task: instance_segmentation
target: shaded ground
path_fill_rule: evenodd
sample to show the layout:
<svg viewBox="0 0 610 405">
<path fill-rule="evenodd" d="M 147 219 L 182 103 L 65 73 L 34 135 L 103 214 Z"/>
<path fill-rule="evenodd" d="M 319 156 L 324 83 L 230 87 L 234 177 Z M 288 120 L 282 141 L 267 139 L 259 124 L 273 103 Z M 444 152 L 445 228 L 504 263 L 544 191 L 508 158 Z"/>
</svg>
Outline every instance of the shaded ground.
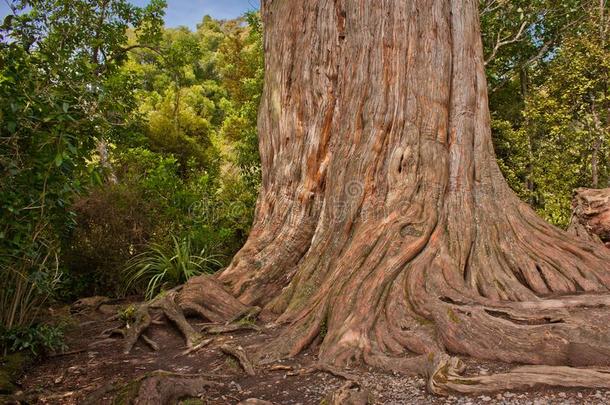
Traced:
<svg viewBox="0 0 610 405">
<path fill-rule="evenodd" d="M 161 370 L 185 374 L 202 374 L 205 378 L 223 385 L 203 391 L 199 400 L 188 404 L 235 404 L 247 398 L 266 399 L 278 404 L 320 404 L 327 394 L 335 390 L 344 383 L 342 379 L 323 372 L 295 376 L 289 375 L 313 364 L 316 359 L 312 353 L 306 353 L 291 361 L 258 367 L 256 376 L 247 376 L 235 360 L 221 353 L 217 346 L 223 343 L 232 343 L 246 348 L 263 343 L 274 331 L 254 332 L 240 332 L 217 336 L 211 345 L 193 354 L 182 356 L 184 341 L 175 329 L 167 324 L 152 326 L 148 334 L 162 349 L 156 353 L 140 342 L 128 356 L 122 353 L 123 344 L 120 338 L 88 349 L 91 343 L 100 341 L 99 335 L 108 328 L 120 326 L 120 321 L 108 321 L 122 306 L 101 306 L 100 311 L 88 311 L 73 316 L 73 326 L 68 334 L 68 354 L 49 358 L 31 367 L 19 382 L 22 390 L 22 403 L 45 404 L 82 404 L 93 393 L 112 384 L 123 385 L 149 372 Z M 522 393 L 502 393 L 486 396 L 456 396 L 445 398 L 431 396 L 426 393 L 424 379 L 375 372 L 371 370 L 350 370 L 369 391 L 372 403 L 385 404 L 466 404 L 487 403 L 510 404 L 610 404 L 610 391 L 582 390 L 544 390 Z M 469 370 L 474 373 L 489 373 L 507 369 L 506 365 L 468 361 Z M 111 405 L 113 394 L 109 394 L 94 402 Z M 19 403 L 14 400 L 0 399 L 0 403 Z M 195 326 L 198 320 L 191 320 Z"/>
</svg>

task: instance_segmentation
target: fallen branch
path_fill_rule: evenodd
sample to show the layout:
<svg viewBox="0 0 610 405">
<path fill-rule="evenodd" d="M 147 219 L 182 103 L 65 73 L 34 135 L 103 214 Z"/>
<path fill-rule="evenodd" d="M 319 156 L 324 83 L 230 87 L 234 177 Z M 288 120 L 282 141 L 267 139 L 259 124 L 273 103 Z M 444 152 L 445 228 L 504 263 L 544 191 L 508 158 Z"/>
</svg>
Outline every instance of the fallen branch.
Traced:
<svg viewBox="0 0 610 405">
<path fill-rule="evenodd" d="M 144 342 L 153 350 L 155 351 L 159 351 L 160 349 L 157 343 L 147 336 L 143 334 L 142 333 L 141 337 Z"/>
<path fill-rule="evenodd" d="M 174 358 L 176 358 L 189 355 L 202 349 L 206 347 L 212 343 L 214 339 L 207 339 L 202 341 L 198 344 L 191 348 L 189 348 L 175 356 Z"/>
</svg>

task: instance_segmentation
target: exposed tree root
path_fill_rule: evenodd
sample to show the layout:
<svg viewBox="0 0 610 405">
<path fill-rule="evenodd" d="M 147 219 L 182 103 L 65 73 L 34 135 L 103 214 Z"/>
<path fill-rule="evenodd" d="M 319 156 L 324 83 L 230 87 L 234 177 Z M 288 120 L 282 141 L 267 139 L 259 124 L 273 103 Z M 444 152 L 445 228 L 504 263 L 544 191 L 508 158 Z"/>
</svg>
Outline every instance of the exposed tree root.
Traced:
<svg viewBox="0 0 610 405">
<path fill-rule="evenodd" d="M 177 297 L 176 302 L 186 315 L 197 315 L 214 322 L 220 323 L 225 322 L 232 322 L 241 318 L 249 316 L 254 317 L 260 312 L 260 308 L 247 306 L 242 303 L 230 294 L 217 282 L 212 277 L 206 276 L 200 276 L 191 279 L 184 286 Z"/>
<path fill-rule="evenodd" d="M 175 356 L 175 358 L 192 354 L 210 345 L 213 341 L 213 339 L 207 339 L 202 341 L 193 347 L 186 350 Z"/>
<path fill-rule="evenodd" d="M 142 334 L 141 337 L 144 342 L 154 351 L 159 351 L 160 349 L 158 344 L 153 340 L 144 334 Z"/>
<path fill-rule="evenodd" d="M 267 369 L 270 371 L 289 371 L 293 370 L 293 367 L 285 365 L 274 365 L 270 367 Z"/>
<path fill-rule="evenodd" d="M 202 335 L 194 329 L 186 319 L 182 310 L 176 303 L 174 293 L 170 293 L 165 296 L 153 300 L 150 305 L 153 308 L 157 308 L 161 309 L 167 318 L 172 321 L 182 334 L 186 341 L 186 348 L 192 348 L 194 347 L 203 340 Z"/>
<path fill-rule="evenodd" d="M 347 381 L 358 382 L 358 376 L 348 373 L 326 364 L 321 364 L 319 363 L 310 367 L 286 374 L 289 376 L 299 376 L 311 374 L 319 372 L 324 372 Z"/>
<path fill-rule="evenodd" d="M 145 375 L 123 386 L 119 386 L 112 384 L 101 388 L 92 394 L 86 399 L 85 404 L 96 404 L 101 402 L 102 398 L 111 394 L 115 395 L 114 403 L 130 403 L 136 405 L 142 405 L 175 404 L 181 399 L 200 396 L 207 388 L 214 387 L 219 387 L 223 384 L 210 381 L 200 375 L 185 375 L 161 371 L 156 371 Z"/>
<path fill-rule="evenodd" d="M 71 305 L 71 311 L 74 312 L 92 311 L 97 311 L 102 305 L 110 303 L 114 301 L 107 297 L 99 296 L 91 297 L 80 299 Z"/>
<path fill-rule="evenodd" d="M 133 404 L 138 405 L 147 405 L 170 404 L 174 403 L 178 400 L 187 397 L 195 397 L 201 395 L 206 388 L 216 386 L 216 384 L 203 378 L 189 378 L 161 375 L 156 375 L 143 380 L 137 397 Z"/>
<path fill-rule="evenodd" d="M 446 395 L 456 392 L 467 394 L 473 394 L 512 390 L 524 390 L 542 386 L 553 387 L 586 388 L 610 388 L 610 369 L 579 369 L 570 367 L 552 366 L 525 366 L 516 368 L 507 373 L 501 373 L 492 375 L 468 377 L 461 375 L 463 370 L 458 360 L 445 355 L 440 357 L 431 369 L 428 385 L 429 390 L 435 394 Z"/>
<path fill-rule="evenodd" d="M 239 363 L 243 369 L 248 375 L 252 376 L 256 375 L 254 365 L 247 355 L 245 351 L 242 347 L 238 346 L 233 346 L 226 344 L 222 344 L 219 348 L 222 352 L 233 357 L 238 360 Z"/>
<path fill-rule="evenodd" d="M 140 306 L 135 314 L 135 319 L 132 326 L 128 325 L 123 329 L 124 333 L 125 343 L 124 353 L 129 353 L 132 349 L 136 343 L 138 339 L 151 324 L 151 318 L 147 308 L 144 306 Z"/>
<path fill-rule="evenodd" d="M 186 350 L 180 355 L 188 355 L 210 344 L 212 340 L 204 340 L 204 336 L 193 328 L 186 318 L 185 314 L 198 315 L 216 323 L 206 326 L 203 331 L 210 334 L 217 334 L 228 333 L 243 330 L 251 330 L 260 331 L 259 327 L 253 324 L 235 322 L 244 317 L 250 319 L 255 318 L 261 310 L 257 307 L 250 307 L 242 304 L 230 295 L 215 281 L 208 276 L 202 276 L 193 279 L 183 286 L 161 295 L 149 302 L 138 306 L 133 321 L 123 327 L 110 329 L 102 333 L 102 337 L 107 338 L 113 335 L 120 335 L 125 339 L 124 352 L 129 353 L 140 338 L 155 351 L 159 350 L 158 345 L 143 333 L 152 325 L 161 323 L 150 315 L 154 311 L 159 311 L 169 319 L 181 333 L 185 339 Z M 205 298 L 191 299 L 199 294 Z M 216 324 L 223 321 L 225 324 Z"/>
<path fill-rule="evenodd" d="M 260 332 L 261 328 L 254 324 L 244 323 L 234 323 L 226 325 L 206 325 L 201 331 L 210 334 L 220 334 L 231 333 L 239 331 L 255 331 Z"/>
</svg>

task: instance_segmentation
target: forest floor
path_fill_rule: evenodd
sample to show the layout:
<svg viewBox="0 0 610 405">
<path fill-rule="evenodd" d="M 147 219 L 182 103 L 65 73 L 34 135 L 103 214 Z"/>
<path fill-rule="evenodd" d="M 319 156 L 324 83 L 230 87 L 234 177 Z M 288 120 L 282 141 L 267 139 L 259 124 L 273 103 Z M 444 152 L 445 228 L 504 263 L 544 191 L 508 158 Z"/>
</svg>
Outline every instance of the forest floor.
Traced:
<svg viewBox="0 0 610 405">
<path fill-rule="evenodd" d="M 72 324 L 66 336 L 68 348 L 63 355 L 55 355 L 31 366 L 18 382 L 21 389 L 16 398 L 27 398 L 20 402 L 8 398 L 0 399 L 1 403 L 63 404 L 84 404 L 95 392 L 101 392 L 106 387 L 124 385 L 148 373 L 161 370 L 182 374 L 200 374 L 207 379 L 221 384 L 201 392 L 200 398 L 187 404 L 235 404 L 251 397 L 279 404 L 320 404 L 328 394 L 336 390 L 346 382 L 342 378 L 323 372 L 293 375 L 315 363 L 315 356 L 311 351 L 289 361 L 256 367 L 256 376 L 248 376 L 234 359 L 223 354 L 218 348 L 223 343 L 239 344 L 246 349 L 265 342 L 272 330 L 239 332 L 214 336 L 212 344 L 192 354 L 182 355 L 184 343 L 182 336 L 170 325 L 154 325 L 146 334 L 160 345 L 161 350 L 155 352 L 139 342 L 129 354 L 122 354 L 123 342 L 119 339 L 98 345 L 94 343 L 102 340 L 99 336 L 107 329 L 121 326 L 119 321 L 109 321 L 124 305 L 103 305 L 97 310 L 91 310 L 69 315 Z M 529 392 L 499 393 L 480 396 L 463 396 L 437 397 L 427 394 L 423 378 L 382 373 L 367 369 L 348 370 L 368 392 L 371 403 L 378 404 L 578 404 L 610 404 L 610 391 L 598 390 L 565 390 L 542 389 Z M 508 369 L 507 365 L 466 360 L 469 372 L 478 374 L 498 372 Z M 97 398 L 93 403 L 111 404 L 114 393 Z M 68 316 L 69 307 L 55 312 L 57 316 Z M 192 324 L 197 325 L 200 321 L 192 319 Z"/>
</svg>

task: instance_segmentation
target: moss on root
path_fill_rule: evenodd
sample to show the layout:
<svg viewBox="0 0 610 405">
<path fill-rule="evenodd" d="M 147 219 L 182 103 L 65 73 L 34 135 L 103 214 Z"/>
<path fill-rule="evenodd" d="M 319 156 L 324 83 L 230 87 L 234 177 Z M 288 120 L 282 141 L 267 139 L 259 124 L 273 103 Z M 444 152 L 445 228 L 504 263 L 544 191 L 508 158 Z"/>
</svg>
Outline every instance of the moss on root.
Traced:
<svg viewBox="0 0 610 405">
<path fill-rule="evenodd" d="M 189 399 L 183 400 L 178 404 L 183 405 L 203 405 L 205 404 L 203 400 L 199 398 L 193 398 Z"/>
<path fill-rule="evenodd" d="M 137 397 L 141 386 L 141 380 L 132 381 L 119 389 L 113 401 L 113 405 L 128 405 L 132 404 Z"/>
</svg>

